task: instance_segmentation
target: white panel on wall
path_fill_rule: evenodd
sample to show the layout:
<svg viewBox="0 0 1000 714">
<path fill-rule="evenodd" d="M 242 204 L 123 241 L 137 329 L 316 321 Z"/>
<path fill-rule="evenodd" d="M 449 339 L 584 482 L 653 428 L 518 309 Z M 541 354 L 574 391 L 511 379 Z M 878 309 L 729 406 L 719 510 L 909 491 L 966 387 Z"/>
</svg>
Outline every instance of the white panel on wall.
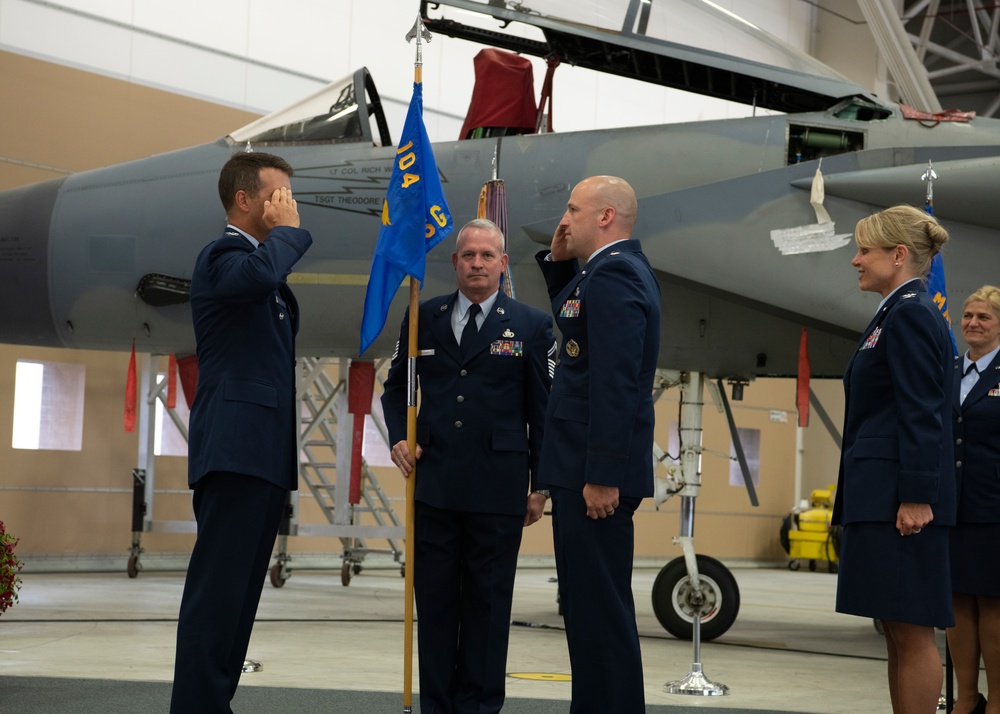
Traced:
<svg viewBox="0 0 1000 714">
<path fill-rule="evenodd" d="M 250 58 L 263 63 L 286 68 L 309 75 L 334 80 L 347 74 L 357 68 L 350 65 L 349 56 L 353 38 L 351 32 L 351 18 L 353 14 L 353 3 L 343 0 L 301 0 L 279 4 L 269 0 L 249 0 L 249 24 L 247 30 L 247 50 Z"/>
<path fill-rule="evenodd" d="M 117 22 L 129 24 L 133 21 L 133 15 L 136 5 L 135 0 L 46 0 L 46 4 L 60 6 L 71 12 L 80 12 L 108 19 Z"/>
<path fill-rule="evenodd" d="M 243 61 L 214 54 L 209 51 L 186 45 L 181 45 L 146 35 L 136 34 L 134 38 L 133 65 L 133 77 L 142 83 L 164 88 L 184 87 L 184 93 L 220 103 L 240 107 L 245 106 L 248 65 Z"/>
<path fill-rule="evenodd" d="M 0 7 L 0 46 L 13 51 L 21 51 L 53 61 L 95 72 L 121 77 L 129 77 L 130 31 L 114 25 L 23 0 L 2 0 Z"/>
<path fill-rule="evenodd" d="M 248 49 L 248 27 L 250 19 L 250 0 L 171 0 L 167 2 L 152 2 L 148 0 L 137 0 L 135 4 L 134 23 L 137 28 L 154 32 L 208 48 L 246 57 Z M 273 3 L 274 14 L 286 14 L 285 8 L 299 3 Z"/>
</svg>

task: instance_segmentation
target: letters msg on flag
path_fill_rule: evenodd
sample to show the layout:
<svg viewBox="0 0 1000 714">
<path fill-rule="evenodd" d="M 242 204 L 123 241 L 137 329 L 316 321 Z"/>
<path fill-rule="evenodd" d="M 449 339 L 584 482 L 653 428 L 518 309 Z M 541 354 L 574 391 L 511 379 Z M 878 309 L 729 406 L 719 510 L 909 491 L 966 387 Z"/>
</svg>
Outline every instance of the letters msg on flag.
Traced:
<svg viewBox="0 0 1000 714">
<path fill-rule="evenodd" d="M 360 353 L 364 353 L 383 329 L 391 302 L 403 279 L 408 275 L 423 283 L 427 253 L 453 230 L 453 221 L 447 205 L 433 153 L 422 119 L 422 84 L 414 83 L 413 94 L 394 159 L 394 165 L 382 212 L 382 224 L 374 254 L 368 283 L 361 329 Z"/>
</svg>

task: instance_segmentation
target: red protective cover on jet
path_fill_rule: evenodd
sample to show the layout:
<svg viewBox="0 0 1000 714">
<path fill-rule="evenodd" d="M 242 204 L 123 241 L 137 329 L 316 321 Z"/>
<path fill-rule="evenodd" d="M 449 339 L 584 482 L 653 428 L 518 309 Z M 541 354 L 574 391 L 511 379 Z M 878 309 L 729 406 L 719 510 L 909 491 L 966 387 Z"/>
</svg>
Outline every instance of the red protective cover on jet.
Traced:
<svg viewBox="0 0 1000 714">
<path fill-rule="evenodd" d="M 518 55 L 493 48 L 487 48 L 480 51 L 474 59 L 476 81 L 467 116 L 460 133 L 460 139 L 467 139 L 472 130 L 479 127 L 505 127 L 519 130 L 523 133 L 534 133 L 536 124 L 537 108 L 534 96 L 533 72 L 531 62 L 527 59 Z"/>
</svg>

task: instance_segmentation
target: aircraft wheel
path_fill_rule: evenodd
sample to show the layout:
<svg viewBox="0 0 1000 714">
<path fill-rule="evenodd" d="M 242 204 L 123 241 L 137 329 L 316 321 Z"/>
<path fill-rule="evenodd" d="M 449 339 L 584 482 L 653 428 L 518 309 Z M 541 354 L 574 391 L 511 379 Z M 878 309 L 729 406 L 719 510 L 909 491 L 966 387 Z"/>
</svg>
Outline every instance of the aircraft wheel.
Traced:
<svg viewBox="0 0 1000 714">
<path fill-rule="evenodd" d="M 714 639 L 725 633 L 735 621 L 739 610 L 740 598 L 738 586 L 733 576 L 719 561 L 707 556 L 696 555 L 700 586 L 697 590 L 692 587 L 683 556 L 676 558 L 665 566 L 657 576 L 652 589 L 652 602 L 655 615 L 662 626 L 671 634 L 680 639 L 689 640 L 693 639 L 693 621 L 697 613 L 701 613 L 700 637 L 704 642 Z"/>
<path fill-rule="evenodd" d="M 352 566 L 351 561 L 345 560 L 342 566 L 341 571 L 341 577 L 342 585 L 345 587 L 349 586 L 351 580 L 352 574 Z"/>
<path fill-rule="evenodd" d="M 400 576 L 404 578 L 406 574 L 405 563 L 400 567 Z"/>
<path fill-rule="evenodd" d="M 828 572 L 832 574 L 837 574 L 839 569 L 837 564 L 832 562 L 831 561 L 828 565 Z"/>
<path fill-rule="evenodd" d="M 129 557 L 127 567 L 127 573 L 129 578 L 136 578 L 140 569 L 138 554 L 133 553 Z"/>
<path fill-rule="evenodd" d="M 811 572 L 815 572 L 817 568 L 817 564 L 815 560 L 810 560 L 809 563 L 809 569 Z"/>
<path fill-rule="evenodd" d="M 280 588 L 284 585 L 286 580 L 290 577 L 290 573 L 283 572 L 281 563 L 277 563 L 270 568 L 269 573 L 269 578 L 273 587 Z"/>
<path fill-rule="evenodd" d="M 363 569 L 361 563 L 357 563 L 353 565 L 352 570 L 354 575 L 357 575 L 361 573 Z"/>
<path fill-rule="evenodd" d="M 798 560 L 790 560 L 788 565 L 789 570 L 796 571 L 800 569 L 801 565 Z"/>
</svg>

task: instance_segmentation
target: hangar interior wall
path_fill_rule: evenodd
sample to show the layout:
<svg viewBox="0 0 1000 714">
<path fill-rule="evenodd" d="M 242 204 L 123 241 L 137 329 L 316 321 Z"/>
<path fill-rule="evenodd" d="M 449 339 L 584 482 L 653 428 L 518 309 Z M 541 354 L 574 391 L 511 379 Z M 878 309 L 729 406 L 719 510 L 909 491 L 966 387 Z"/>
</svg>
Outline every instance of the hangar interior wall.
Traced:
<svg viewBox="0 0 1000 714">
<path fill-rule="evenodd" d="M 30 566 L 43 567 L 47 561 L 78 561 L 94 568 L 125 567 L 131 532 L 131 471 L 137 463 L 138 435 L 125 433 L 121 424 L 129 354 L 0 345 L 0 518 L 21 541 L 17 552 Z M 252 113 L 0 51 L 0 103 L 8 110 L 0 114 L 0 190 L 213 140 L 255 118 Z M 760 380 L 747 387 L 744 401 L 733 403 L 737 426 L 760 432 L 760 508 L 752 509 L 742 486 L 730 486 L 729 436 L 725 418 L 707 402 L 704 425 L 703 489 L 697 502 L 696 543 L 698 551 L 721 559 L 775 562 L 785 558 L 778 539 L 781 520 L 793 508 L 796 439 L 795 386 L 791 380 Z M 86 380 L 82 451 L 30 451 L 12 448 L 14 374 L 18 358 L 84 364 Z M 681 554 L 671 541 L 679 529 L 679 501 L 673 498 L 658 512 L 649 498 L 637 515 L 636 557 L 662 562 Z M 158 457 L 156 469 L 157 497 L 155 519 L 190 519 L 190 497 L 186 489 L 186 457 Z M 816 416 L 804 434 L 803 496 L 836 480 L 838 451 Z M 173 555 L 182 565 L 193 544 L 193 535 L 155 533 L 142 536 L 147 559 Z M 657 440 L 665 449 L 670 442 L 670 426 L 678 416 L 678 393 L 671 389 L 658 402 Z M 526 531 L 522 554 L 542 556 L 551 555 L 551 531 L 546 520 Z M 838 427 L 843 409 L 840 383 L 815 381 L 813 387 Z M 296 537 L 290 540 L 291 553 L 340 553 L 337 539 Z M 402 479 L 382 467 L 376 473 L 391 498 L 402 499 Z M 318 508 L 305 496 L 302 503 L 302 522 L 325 522 Z"/>
</svg>

